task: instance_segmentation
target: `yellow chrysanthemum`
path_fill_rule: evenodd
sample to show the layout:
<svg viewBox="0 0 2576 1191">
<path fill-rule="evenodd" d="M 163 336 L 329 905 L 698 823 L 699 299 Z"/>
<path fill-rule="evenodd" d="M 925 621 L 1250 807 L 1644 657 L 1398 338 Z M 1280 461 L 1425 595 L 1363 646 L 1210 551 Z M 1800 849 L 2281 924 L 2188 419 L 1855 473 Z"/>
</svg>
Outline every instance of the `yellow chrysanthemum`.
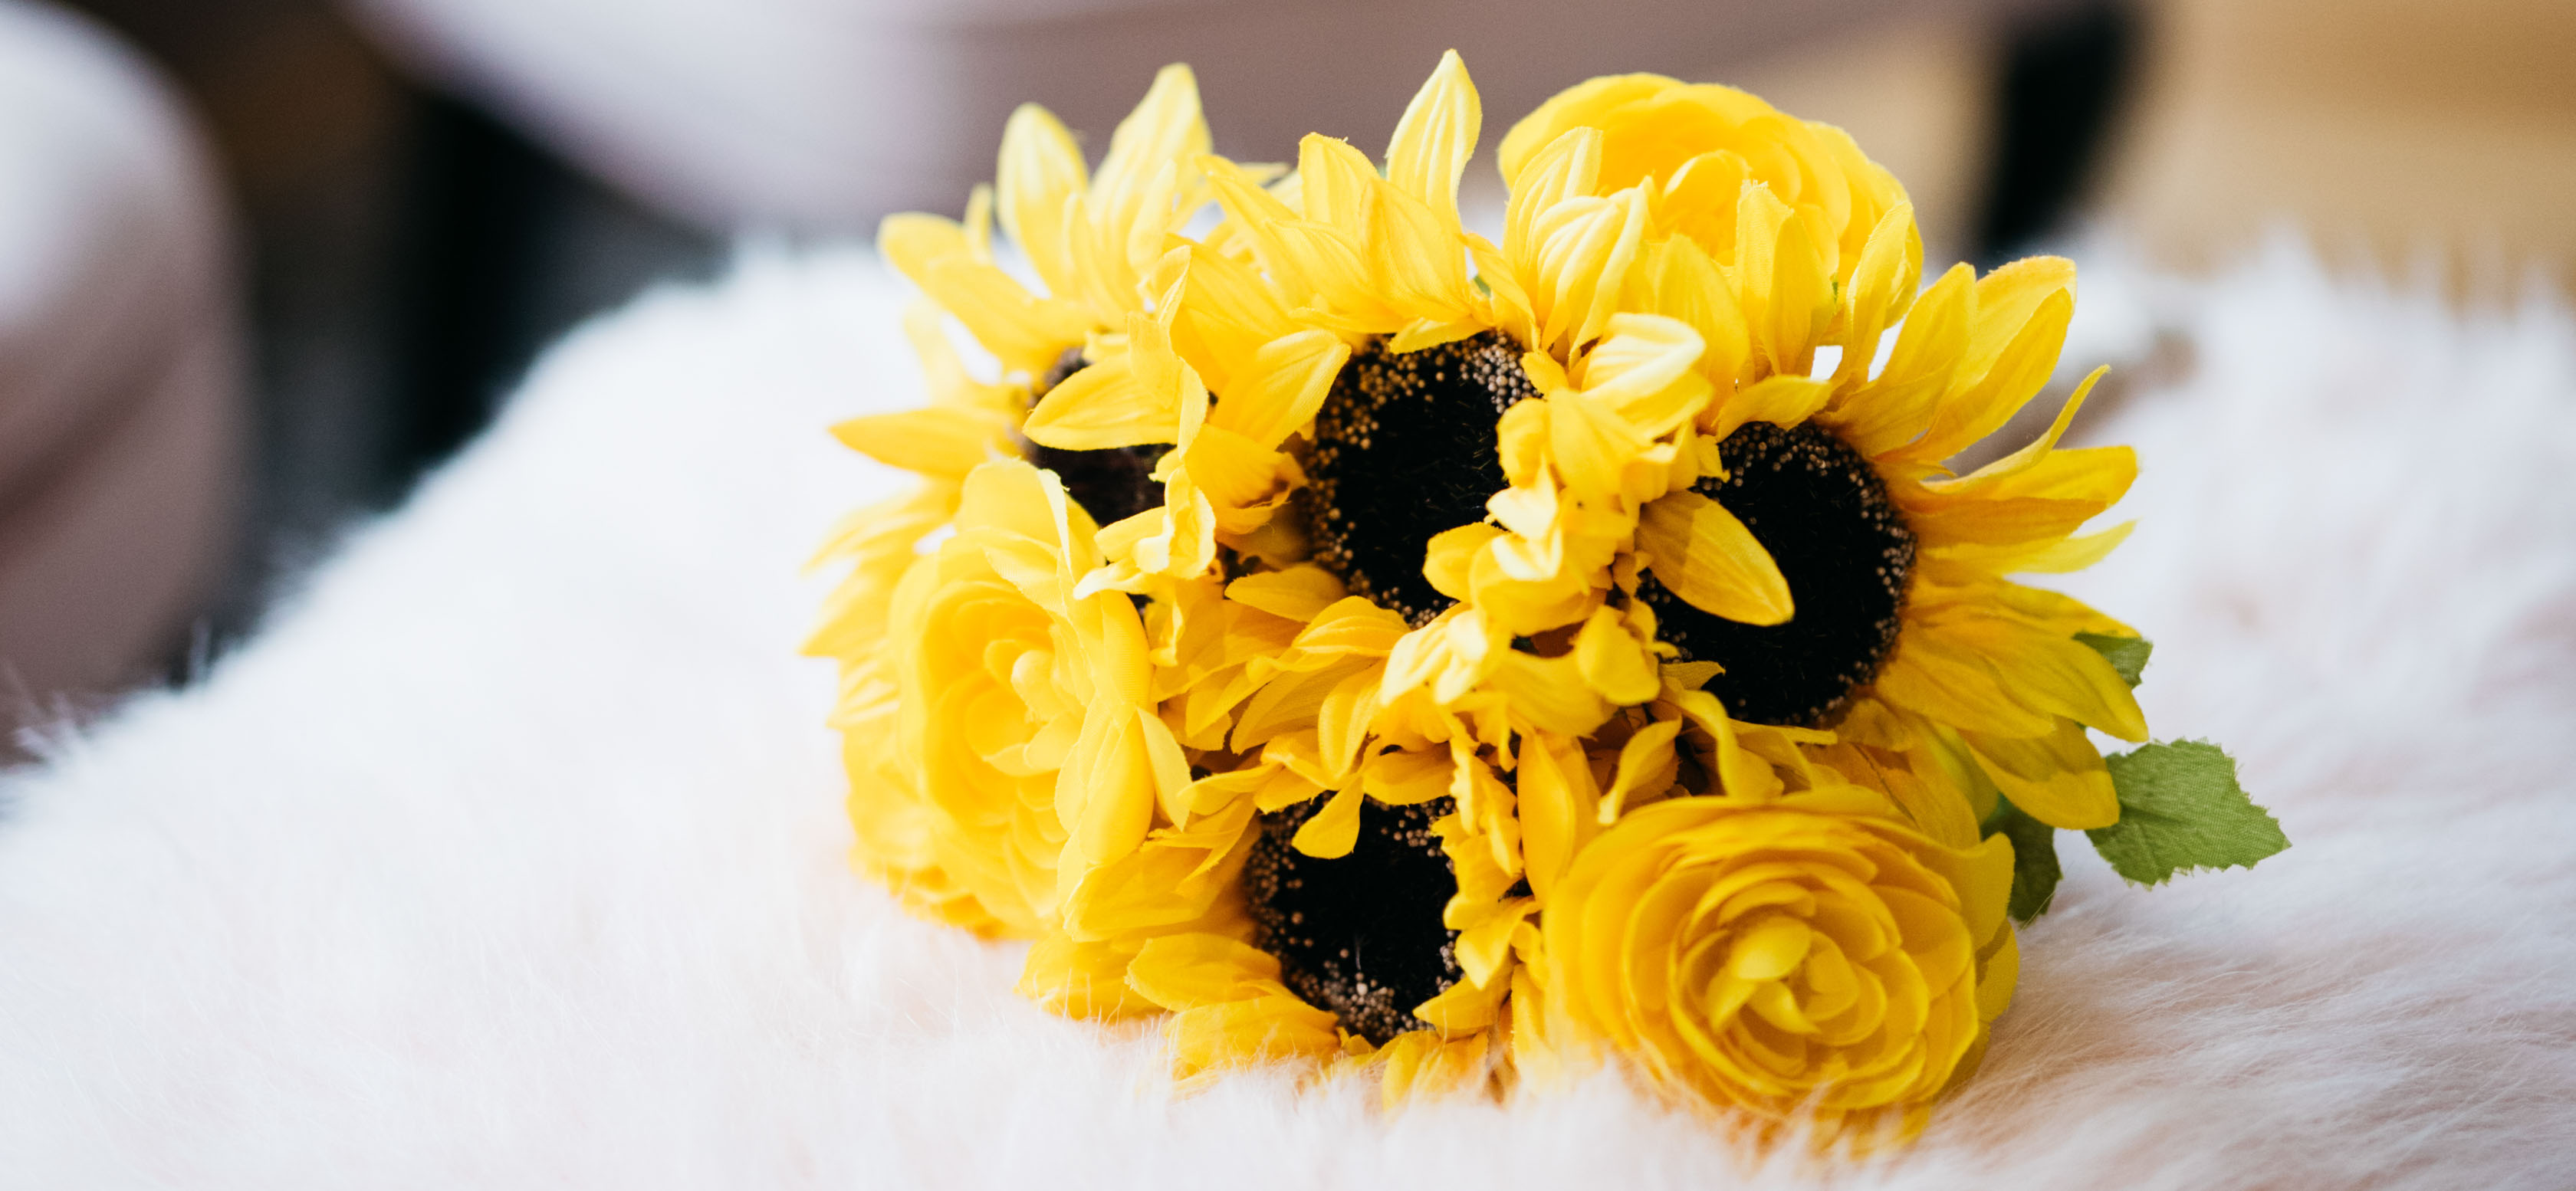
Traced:
<svg viewBox="0 0 2576 1191">
<path fill-rule="evenodd" d="M 1634 1058 L 1660 1089 L 1781 1122 L 1811 1114 L 1826 1136 L 1882 1122 L 1909 1132 L 1920 1128 L 1934 1100 L 1969 1072 L 1983 1048 L 1986 1025 L 2008 1004 L 2018 966 L 2017 944 L 2004 910 L 2012 879 L 2012 847 L 1999 837 L 1968 849 L 1945 846 L 1884 815 L 1877 795 L 1846 785 L 1764 802 L 1722 797 L 1679 798 L 1636 810 L 1584 849 L 1543 916 L 1549 1044 L 1578 1061 L 1602 1045 Z"/>
</svg>

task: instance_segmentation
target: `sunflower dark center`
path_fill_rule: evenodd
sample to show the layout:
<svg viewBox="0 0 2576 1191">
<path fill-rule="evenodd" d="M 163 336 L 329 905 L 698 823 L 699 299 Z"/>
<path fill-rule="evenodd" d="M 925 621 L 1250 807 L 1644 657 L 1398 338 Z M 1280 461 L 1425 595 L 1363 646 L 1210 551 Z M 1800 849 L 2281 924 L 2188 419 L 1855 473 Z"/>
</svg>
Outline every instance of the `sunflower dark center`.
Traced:
<svg viewBox="0 0 2576 1191">
<path fill-rule="evenodd" d="M 1336 1013 L 1344 1027 L 1379 1044 L 1423 1024 L 1410 1011 L 1462 978 L 1453 951 L 1456 934 L 1441 922 L 1445 905 L 1457 890 L 1452 867 L 1430 825 L 1453 809 L 1447 798 L 1410 806 L 1390 806 L 1364 799 L 1356 845 L 1344 858 L 1322 859 L 1296 851 L 1289 842 L 1299 827 L 1321 809 L 1321 798 L 1265 816 L 1242 876 L 1260 946 L 1280 958 L 1283 983 L 1310 1003 Z"/>
<path fill-rule="evenodd" d="M 1401 355 L 1388 352 L 1383 339 L 1373 339 L 1352 354 L 1318 414 L 1307 466 L 1315 560 L 1340 575 L 1348 588 L 1420 626 L 1452 604 L 1422 574 L 1426 544 L 1439 532 L 1484 520 L 1486 500 L 1507 485 L 1497 453 L 1497 416 L 1521 400 L 1538 395 L 1519 364 L 1520 350 L 1502 334 L 1491 332 Z"/>
<path fill-rule="evenodd" d="M 1703 480 L 1693 489 L 1727 507 L 1770 553 L 1788 583 L 1795 608 L 1792 620 L 1777 626 L 1756 626 L 1720 618 L 1687 603 L 1647 575 L 1638 593 L 1656 609 L 1661 638 L 1679 648 L 1683 660 L 1713 661 L 1726 668 L 1705 685 L 1737 719 L 1766 724 L 1816 726 L 1832 720 L 1854 689 L 1873 680 L 1897 637 L 1903 600 L 1915 557 L 1915 537 L 1867 460 L 1827 430 L 1811 423 L 1787 429 L 1757 421 L 1737 429 L 1719 447 L 1727 478 Z"/>
<path fill-rule="evenodd" d="M 1162 487 L 1150 477 L 1157 462 L 1173 448 L 1168 443 L 1085 450 L 1067 450 L 1024 441 L 1026 456 L 1033 465 L 1055 472 L 1066 489 L 1069 498 L 1082 507 L 1099 526 L 1106 526 L 1157 506 L 1162 502 Z M 1086 365 L 1080 349 L 1068 349 L 1046 373 L 1032 381 L 1032 398 L 1040 397 Z"/>
</svg>

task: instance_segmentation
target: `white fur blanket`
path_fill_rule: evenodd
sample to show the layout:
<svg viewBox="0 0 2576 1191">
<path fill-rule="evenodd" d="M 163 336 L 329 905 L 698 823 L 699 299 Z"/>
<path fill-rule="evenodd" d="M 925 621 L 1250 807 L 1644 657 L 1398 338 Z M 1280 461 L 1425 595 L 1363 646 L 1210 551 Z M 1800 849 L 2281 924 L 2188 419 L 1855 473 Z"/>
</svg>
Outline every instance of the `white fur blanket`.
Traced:
<svg viewBox="0 0 2576 1191">
<path fill-rule="evenodd" d="M 2576 318 L 2547 300 L 2472 319 L 2378 290 L 2333 287 L 2291 253 L 2209 286 L 2086 284 L 2091 308 L 2162 310 L 2197 361 L 2176 389 L 2141 395 L 2097 435 L 2140 445 L 2136 539 L 2080 588 L 2159 643 L 2142 695 L 2160 736 L 2222 740 L 2297 844 L 2256 871 L 2193 875 L 2152 893 L 2125 888 L 2071 836 L 2058 908 L 2027 936 L 2021 991 L 1978 1080 L 1912 1149 L 1865 1168 L 1753 1157 L 1696 1119 L 1652 1108 L 1610 1079 L 1558 1099 L 1375 1116 L 1365 1089 L 1304 1094 L 1260 1077 L 1173 1102 L 1149 1036 L 1052 1019 L 1010 994 L 1018 952 L 910 921 L 846 870 L 827 666 L 793 654 L 819 593 L 795 568 L 831 517 L 893 481 L 824 436 L 830 420 L 918 399 L 895 329 L 900 293 L 860 254 L 754 260 L 721 286 L 652 296 L 554 350 L 496 433 L 319 573 L 264 634 L 191 690 L 143 698 L 8 783 L 0 834 L 0 1184 L 12 1187 L 1435 1187 L 2567 1187 L 2576 1169 L 2576 482 Z"/>
</svg>

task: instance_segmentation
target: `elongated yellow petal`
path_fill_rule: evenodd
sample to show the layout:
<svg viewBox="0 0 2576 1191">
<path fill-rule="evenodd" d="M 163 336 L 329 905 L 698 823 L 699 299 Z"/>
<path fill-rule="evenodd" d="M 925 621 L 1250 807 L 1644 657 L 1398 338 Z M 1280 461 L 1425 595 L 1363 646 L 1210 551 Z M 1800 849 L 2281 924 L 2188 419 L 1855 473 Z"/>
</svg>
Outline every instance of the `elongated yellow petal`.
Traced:
<svg viewBox="0 0 2576 1191">
<path fill-rule="evenodd" d="M 1878 345 L 1885 330 L 1905 316 L 1915 299 L 1922 268 L 1922 244 L 1911 203 L 1901 203 L 1887 213 L 1871 231 L 1847 286 L 1843 306 L 1843 355 L 1833 380 L 1838 390 L 1861 383 L 1875 363 Z"/>
<path fill-rule="evenodd" d="M 1523 834 L 1524 872 L 1533 893 L 1544 900 L 1581 846 L 1598 828 L 1593 812 L 1599 797 L 1578 740 L 1553 741 L 1535 734 L 1523 737 L 1518 757 L 1517 807 Z M 1495 944 L 1509 935 L 1506 928 Z"/>
<path fill-rule="evenodd" d="M 1363 213 L 1368 186 L 1379 178 L 1376 169 L 1362 152 L 1342 140 L 1312 132 L 1300 139 L 1299 170 L 1304 218 L 1348 232 L 1356 232 Z"/>
<path fill-rule="evenodd" d="M 1979 375 L 1973 371 L 1973 358 L 1954 375 L 1952 386 L 1935 411 L 1931 427 L 1922 439 L 1902 451 L 1905 457 L 1931 463 L 1952 455 L 2002 426 L 2038 393 L 2053 373 L 2072 316 L 2073 302 L 2069 290 L 2048 291 L 1989 369 Z M 1981 294 L 1975 335 L 1982 337 L 2000 320 L 1989 315 Z M 1976 376 L 1975 380 L 1963 383 L 1960 378 Z"/>
<path fill-rule="evenodd" d="M 1717 616 L 1757 626 L 1786 623 L 1795 611 L 1790 589 L 1776 563 L 1740 520 L 1715 501 L 1687 490 L 1668 495 L 1646 506 L 1639 525 L 1638 542 L 1656 579 L 1687 603 Z"/>
<path fill-rule="evenodd" d="M 2017 739 L 1972 732 L 1960 734 L 1981 768 L 2020 809 L 2052 826 L 2073 831 L 2107 827 L 2119 819 L 2120 809 L 2105 762 L 2086 735 L 2083 726 L 2071 720 L 2059 720 L 2055 730 L 2045 736 Z"/>
<path fill-rule="evenodd" d="M 1094 221 L 1107 238 L 1101 255 L 1130 270 L 1141 271 L 1162 251 L 1161 232 L 1188 214 L 1171 208 L 1171 198 L 1178 192 L 1174 172 L 1206 154 L 1211 144 L 1194 75 L 1185 64 L 1164 66 L 1143 99 L 1114 132 L 1087 201 Z M 1142 225 L 1152 233 L 1141 238 L 1131 233 Z"/>
<path fill-rule="evenodd" d="M 1138 381 L 1128 360 L 1116 358 L 1083 369 L 1049 391 L 1030 412 L 1021 429 L 1034 443 L 1066 450 L 1086 450 L 1151 443 L 1177 441 L 1180 418 L 1180 392 L 1156 391 Z"/>
<path fill-rule="evenodd" d="M 1962 373 L 1973 378 L 1994 365 L 2045 303 L 2062 292 L 2071 303 L 2076 279 L 2075 265 L 2064 257 L 2042 256 L 2013 261 L 1995 269 L 1978 280 L 1976 296 L 1977 323 Z"/>
<path fill-rule="evenodd" d="M 1875 680 L 1876 691 L 1893 705 L 1938 722 L 2007 737 L 2034 737 L 2055 730 L 2055 716 L 2025 705 L 1970 643 L 1956 642 L 1909 624 Z"/>
<path fill-rule="evenodd" d="M 2035 725 L 2024 719 L 2020 727 L 2000 728 L 1954 719 L 1962 728 L 2013 737 L 2035 737 L 2056 729 L 2052 716 L 2072 719 L 2124 740 L 2139 741 L 2146 737 L 2146 725 L 2129 686 L 2099 653 L 2059 633 L 2013 616 L 1985 613 L 1946 618 L 1919 631 L 1911 624 L 1898 652 L 1915 642 L 1933 644 L 1955 656 L 1974 656 L 1978 667 L 2003 678 L 2014 702 L 2042 716 Z"/>
<path fill-rule="evenodd" d="M 1127 980 L 1137 992 L 1165 1008 L 1175 1010 L 1238 999 L 1277 979 L 1280 970 L 1277 958 L 1246 942 L 1216 934 L 1186 933 L 1164 936 L 1147 941 L 1129 966 Z"/>
<path fill-rule="evenodd" d="M 1225 587 L 1226 598 L 1284 618 L 1301 622 L 1308 621 L 1347 594 L 1342 582 L 1321 566 L 1302 564 L 1284 570 L 1259 573 L 1234 580 Z"/>
<path fill-rule="evenodd" d="M 2000 546 L 1965 544 L 1926 548 L 1925 555 L 1937 561 L 1957 561 L 1997 575 L 2026 573 L 2055 574 L 2084 570 L 2105 558 L 2133 532 L 2137 522 L 2130 521 L 2093 534 L 2052 541 L 2018 543 Z"/>
<path fill-rule="evenodd" d="M 2009 455 L 1994 461 L 1965 477 L 1929 480 L 1923 485 L 1933 492 L 1949 492 L 1969 490 L 2022 474 L 2049 456 L 2069 427 L 2095 385 L 2108 371 L 2107 366 L 2098 367 L 2081 382 L 2042 436 Z"/>
<path fill-rule="evenodd" d="M 1386 153 L 1386 179 L 1399 190 L 1421 201 L 1435 214 L 1445 214 L 1454 230 L 1456 215 L 1456 191 L 1459 178 L 1478 141 L 1481 128 L 1481 101 L 1457 52 L 1445 51 L 1435 71 L 1413 98 L 1399 122 Z"/>
<path fill-rule="evenodd" d="M 1426 320 L 1436 324 L 1460 322 L 1474 307 L 1465 269 L 1465 246 L 1454 217 L 1437 212 L 1418 199 L 1383 181 L 1372 180 L 1367 189 L 1364 219 L 1371 270 L 1379 297 L 1409 322 Z"/>
<path fill-rule="evenodd" d="M 832 426 L 832 433 L 847 446 L 883 463 L 933 476 L 962 479 L 967 472 L 989 460 L 1014 456 L 1008 419 L 986 410 L 934 407 L 856 418 Z"/>
<path fill-rule="evenodd" d="M 1824 406 L 1832 394 L 1830 383 L 1800 375 L 1773 375 L 1737 391 L 1711 410 L 1703 425 L 1710 437 L 1722 441 L 1746 423 L 1758 421 L 1791 428 L 1808 419 Z"/>
<path fill-rule="evenodd" d="M 1752 330 L 1755 349 L 1775 372 L 1804 376 L 1811 368 L 1814 346 L 1835 313 L 1833 275 L 1805 221 L 1765 185 L 1747 181 L 1738 207 L 1737 264 L 1739 299 Z"/>
<path fill-rule="evenodd" d="M 996 213 L 1002 228 L 1022 250 L 1051 293 L 1063 298 L 1079 291 L 1065 225 L 1068 202 L 1078 196 L 1088 184 L 1087 168 L 1072 135 L 1054 115 L 1036 104 L 1024 104 L 1014 111 L 1005 127 L 996 175 Z"/>
<path fill-rule="evenodd" d="M 925 293 L 958 318 L 981 344 L 1011 370 L 1034 375 L 1051 367 L 1066 349 L 1081 345 L 1093 326 L 1087 311 L 1072 302 L 1034 296 L 994 264 L 953 256 L 930 265 L 919 280 Z"/>
<path fill-rule="evenodd" d="M 1856 449 L 1875 460 L 1919 439 L 1925 432 L 1966 348 L 1975 312 L 1974 272 L 1962 263 L 1952 268 L 1914 303 L 1885 368 L 1872 383 L 1825 417 Z"/>
</svg>

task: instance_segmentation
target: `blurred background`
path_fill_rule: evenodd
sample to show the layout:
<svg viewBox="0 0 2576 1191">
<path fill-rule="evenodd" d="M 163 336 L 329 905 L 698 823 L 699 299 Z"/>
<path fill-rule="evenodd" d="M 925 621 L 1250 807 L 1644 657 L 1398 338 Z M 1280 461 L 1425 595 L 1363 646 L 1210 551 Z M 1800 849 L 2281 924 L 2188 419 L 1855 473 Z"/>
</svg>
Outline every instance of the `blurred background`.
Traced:
<svg viewBox="0 0 2576 1191">
<path fill-rule="evenodd" d="M 1488 144 L 1546 94 L 1598 72 L 1648 70 L 1741 85 L 1797 114 L 1841 124 L 1913 190 L 1934 257 L 1991 263 L 2083 235 L 2184 273 L 2222 266 L 2275 226 L 2297 229 L 2338 269 L 2431 278 L 2470 301 L 2482 285 L 2576 280 L 2576 4 L 2529 0 L 1044 0 L 0 0 L 0 728 L 75 718 L 124 685 L 186 676 L 255 625 L 263 606 L 354 521 L 395 506 L 421 474 L 481 431 L 534 353 L 574 323 L 660 281 L 712 277 L 744 236 L 803 241 L 867 236 L 888 210 L 956 210 L 990 165 L 1006 112 L 1023 99 L 1048 104 L 1097 148 L 1163 62 L 1194 63 L 1221 152 L 1276 161 L 1309 129 L 1344 135 L 1374 152 L 1442 48 L 1463 52 L 1485 97 Z"/>
</svg>

